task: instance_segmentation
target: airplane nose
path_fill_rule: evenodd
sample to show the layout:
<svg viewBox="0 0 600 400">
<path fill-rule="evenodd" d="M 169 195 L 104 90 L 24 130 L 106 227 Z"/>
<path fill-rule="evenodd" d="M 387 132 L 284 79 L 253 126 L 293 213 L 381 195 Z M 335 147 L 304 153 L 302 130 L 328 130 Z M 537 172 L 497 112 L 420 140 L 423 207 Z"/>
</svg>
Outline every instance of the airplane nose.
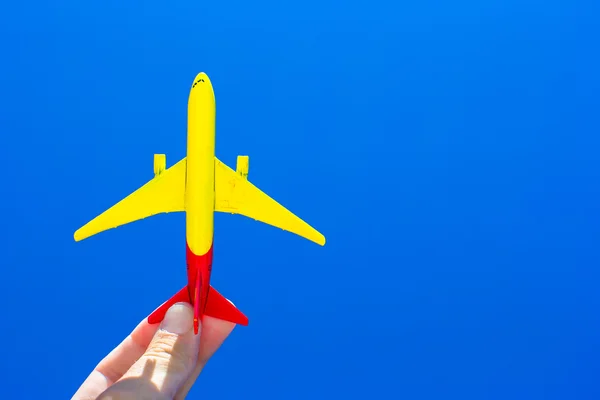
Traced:
<svg viewBox="0 0 600 400">
<path fill-rule="evenodd" d="M 202 72 L 198 74 L 194 80 L 193 87 L 204 84 L 209 84 L 210 86 L 210 81 L 206 73 Z"/>
</svg>

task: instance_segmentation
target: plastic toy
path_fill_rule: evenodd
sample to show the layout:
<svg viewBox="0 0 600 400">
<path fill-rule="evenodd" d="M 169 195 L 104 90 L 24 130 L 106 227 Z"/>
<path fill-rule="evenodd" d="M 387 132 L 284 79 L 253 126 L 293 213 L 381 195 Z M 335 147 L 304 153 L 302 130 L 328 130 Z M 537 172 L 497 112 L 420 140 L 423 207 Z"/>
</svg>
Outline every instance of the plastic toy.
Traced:
<svg viewBox="0 0 600 400">
<path fill-rule="evenodd" d="M 150 315 L 147 320 L 152 324 L 161 322 L 170 306 L 178 302 L 189 302 L 194 308 L 194 333 L 198 333 L 199 319 L 206 315 L 243 325 L 248 325 L 248 318 L 210 285 L 210 281 L 213 259 L 213 238 L 214 212 L 240 214 L 296 234 L 321 245 L 325 244 L 324 236 L 248 181 L 249 156 L 238 156 L 235 172 L 215 157 L 215 120 L 216 116 L 215 99 L 212 85 L 206 73 L 199 73 L 193 81 L 188 101 L 187 157 L 166 169 L 166 155 L 154 154 L 154 177 L 128 196 L 86 224 L 74 233 L 74 240 L 79 241 L 106 230 L 110 229 L 161 213 L 186 212 L 186 239 L 187 285 Z"/>
</svg>

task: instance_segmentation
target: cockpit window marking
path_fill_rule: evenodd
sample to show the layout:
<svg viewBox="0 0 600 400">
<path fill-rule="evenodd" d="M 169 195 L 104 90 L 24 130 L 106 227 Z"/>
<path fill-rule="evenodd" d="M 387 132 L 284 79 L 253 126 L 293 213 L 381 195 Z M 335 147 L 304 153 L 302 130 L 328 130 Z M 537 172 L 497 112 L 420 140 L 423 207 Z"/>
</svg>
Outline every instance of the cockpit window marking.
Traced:
<svg viewBox="0 0 600 400">
<path fill-rule="evenodd" d="M 197 84 L 201 82 L 204 82 L 204 80 L 205 79 L 201 78 L 200 79 L 195 82 L 194 81 L 193 88 L 196 87 Z"/>
</svg>

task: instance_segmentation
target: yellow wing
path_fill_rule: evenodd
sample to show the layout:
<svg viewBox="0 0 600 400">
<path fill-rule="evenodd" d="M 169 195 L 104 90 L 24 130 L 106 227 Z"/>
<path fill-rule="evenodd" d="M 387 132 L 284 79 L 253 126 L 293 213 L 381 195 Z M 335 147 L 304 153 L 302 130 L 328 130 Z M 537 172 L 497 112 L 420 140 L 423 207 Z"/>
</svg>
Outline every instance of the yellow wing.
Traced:
<svg viewBox="0 0 600 400">
<path fill-rule="evenodd" d="M 185 205 L 185 191 L 186 157 L 168 169 L 164 170 L 165 162 L 165 155 L 155 155 L 155 177 L 128 196 L 92 220 L 74 233 L 74 240 L 79 241 L 106 230 L 161 213 L 184 211 Z"/>
<path fill-rule="evenodd" d="M 248 166 L 248 156 L 239 156 L 237 172 L 233 170 L 215 157 L 215 211 L 224 212 L 243 215 L 296 234 L 321 245 L 325 245 L 325 237 L 320 233 L 259 189 L 247 180 Z"/>
</svg>

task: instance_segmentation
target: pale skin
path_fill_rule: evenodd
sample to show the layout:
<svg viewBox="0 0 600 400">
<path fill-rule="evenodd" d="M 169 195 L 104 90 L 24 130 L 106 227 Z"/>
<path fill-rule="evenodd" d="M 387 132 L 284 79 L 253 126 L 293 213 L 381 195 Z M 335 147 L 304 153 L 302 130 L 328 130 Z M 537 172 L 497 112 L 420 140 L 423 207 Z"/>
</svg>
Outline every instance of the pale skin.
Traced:
<svg viewBox="0 0 600 400">
<path fill-rule="evenodd" d="M 142 399 L 165 400 L 180 400 L 185 398 L 206 364 L 233 330 L 235 324 L 206 316 L 203 317 L 198 336 L 193 333 L 193 309 L 188 303 L 178 303 L 170 308 L 161 324 L 150 325 L 145 319 L 114 349 L 100 362 L 73 396 L 71 400 L 125 400 Z"/>
</svg>

